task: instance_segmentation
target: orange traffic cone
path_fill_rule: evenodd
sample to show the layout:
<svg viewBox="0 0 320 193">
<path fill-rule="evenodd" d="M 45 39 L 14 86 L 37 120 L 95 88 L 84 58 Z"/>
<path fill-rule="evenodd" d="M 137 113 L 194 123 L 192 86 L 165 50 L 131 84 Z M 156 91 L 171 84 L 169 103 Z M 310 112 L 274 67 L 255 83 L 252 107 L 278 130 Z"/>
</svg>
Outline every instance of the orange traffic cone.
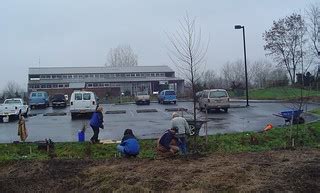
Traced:
<svg viewBox="0 0 320 193">
<path fill-rule="evenodd" d="M 267 126 L 262 130 L 267 131 L 268 131 L 272 129 L 273 128 L 272 124 L 267 124 Z"/>
</svg>

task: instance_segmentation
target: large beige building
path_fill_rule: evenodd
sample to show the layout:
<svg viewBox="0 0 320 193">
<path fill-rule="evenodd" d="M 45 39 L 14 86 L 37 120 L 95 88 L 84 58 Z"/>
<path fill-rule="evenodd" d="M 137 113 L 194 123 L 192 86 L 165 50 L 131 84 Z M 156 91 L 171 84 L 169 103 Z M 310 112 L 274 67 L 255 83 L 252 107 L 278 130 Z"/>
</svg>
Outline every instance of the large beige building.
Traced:
<svg viewBox="0 0 320 193">
<path fill-rule="evenodd" d="M 136 92 L 145 91 L 151 93 L 162 90 L 167 88 L 175 90 L 179 94 L 183 94 L 184 84 L 184 80 L 175 76 L 175 72 L 168 66 L 136 66 L 132 67 L 33 67 L 29 68 L 28 81 L 28 92 L 35 91 L 47 91 L 51 95 L 57 93 L 62 93 L 70 95 L 75 90 L 90 90 L 95 92 L 99 97 L 112 96 L 119 96 L 122 92 L 133 96 Z"/>
</svg>

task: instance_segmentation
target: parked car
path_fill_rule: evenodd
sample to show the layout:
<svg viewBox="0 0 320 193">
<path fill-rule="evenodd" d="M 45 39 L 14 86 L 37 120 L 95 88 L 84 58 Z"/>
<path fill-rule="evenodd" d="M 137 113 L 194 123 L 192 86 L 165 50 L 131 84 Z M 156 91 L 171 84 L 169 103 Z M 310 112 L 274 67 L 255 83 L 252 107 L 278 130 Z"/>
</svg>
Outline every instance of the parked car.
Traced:
<svg viewBox="0 0 320 193">
<path fill-rule="evenodd" d="M 137 105 L 140 104 L 145 104 L 150 105 L 150 95 L 146 92 L 137 92 L 137 94 L 135 96 L 135 102 Z"/>
<path fill-rule="evenodd" d="M 98 104 L 97 105 L 96 97 L 94 93 L 90 91 L 75 91 L 71 94 L 70 101 L 70 111 L 72 119 L 74 119 L 77 115 L 86 114 L 91 114 L 95 111 Z"/>
<path fill-rule="evenodd" d="M 64 94 L 56 94 L 51 97 L 52 108 L 61 107 L 66 107 L 66 103 L 67 101 Z"/>
<path fill-rule="evenodd" d="M 158 103 L 164 104 L 165 103 L 169 103 L 174 102 L 172 103 L 176 104 L 177 98 L 176 99 L 176 94 L 174 90 L 163 90 L 163 92 L 162 90 L 158 96 Z"/>
<path fill-rule="evenodd" d="M 22 115 L 27 116 L 29 110 L 28 105 L 24 102 L 22 98 L 12 98 L 10 99 L 6 99 L 3 104 L 0 105 L 0 116 L 3 117 L 8 117 L 6 116 L 13 117 L 11 116 L 17 117 L 19 113 L 20 109 L 22 114 Z"/>
<path fill-rule="evenodd" d="M 227 91 L 223 89 L 214 89 L 210 90 L 206 90 L 202 91 L 202 93 L 199 99 L 199 107 L 202 112 L 205 108 L 207 110 L 216 109 L 222 109 L 226 112 L 228 112 L 228 108 L 230 108 L 230 100 L 229 95 Z"/>
<path fill-rule="evenodd" d="M 40 107 L 48 107 L 49 105 L 49 100 L 48 93 L 43 91 L 38 91 L 36 92 L 31 92 L 29 98 L 29 105 L 31 108 Z"/>
</svg>

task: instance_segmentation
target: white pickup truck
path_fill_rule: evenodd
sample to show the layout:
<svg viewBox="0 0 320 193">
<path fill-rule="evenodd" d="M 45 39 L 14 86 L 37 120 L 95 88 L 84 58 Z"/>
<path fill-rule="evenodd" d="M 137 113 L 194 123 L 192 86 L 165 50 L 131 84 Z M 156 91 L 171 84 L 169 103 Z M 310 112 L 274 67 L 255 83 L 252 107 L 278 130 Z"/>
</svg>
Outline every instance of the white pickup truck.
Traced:
<svg viewBox="0 0 320 193">
<path fill-rule="evenodd" d="M 10 99 L 6 99 L 3 104 L 0 105 L 0 116 L 3 117 L 12 116 L 16 116 L 19 114 L 20 108 L 22 113 L 26 117 L 29 109 L 28 106 L 23 100 L 24 99 L 18 98 L 12 98 Z"/>
<path fill-rule="evenodd" d="M 145 104 L 149 105 L 150 103 L 150 95 L 146 92 L 138 92 L 135 96 L 135 102 L 137 105 L 140 104 Z"/>
</svg>

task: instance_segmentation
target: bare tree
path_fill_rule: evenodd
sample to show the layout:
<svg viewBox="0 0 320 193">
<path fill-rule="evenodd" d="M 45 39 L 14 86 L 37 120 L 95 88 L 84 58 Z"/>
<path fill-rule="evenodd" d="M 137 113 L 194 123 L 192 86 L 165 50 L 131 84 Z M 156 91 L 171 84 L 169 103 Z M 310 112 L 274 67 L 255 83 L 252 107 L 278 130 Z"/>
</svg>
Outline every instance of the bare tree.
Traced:
<svg viewBox="0 0 320 193">
<path fill-rule="evenodd" d="M 6 85 L 4 91 L 3 90 L 4 95 L 8 98 L 16 97 L 20 97 L 21 93 L 23 93 L 23 90 L 19 84 L 14 81 L 9 81 Z"/>
<path fill-rule="evenodd" d="M 208 70 L 202 73 L 202 78 L 203 86 L 208 89 L 213 88 L 215 88 L 216 80 L 218 78 L 217 75 L 214 70 Z"/>
<path fill-rule="evenodd" d="M 263 48 L 268 52 L 267 55 L 271 55 L 276 62 L 280 65 L 284 65 L 289 75 L 291 83 L 294 84 L 295 82 L 295 78 L 298 64 L 303 64 L 303 47 L 305 43 L 305 39 L 304 37 L 306 29 L 304 20 L 300 14 L 293 13 L 293 14 L 277 21 L 274 21 L 272 26 L 270 30 L 265 32 L 263 35 L 263 37 L 266 43 Z"/>
<path fill-rule="evenodd" d="M 194 121 L 196 121 L 196 84 L 200 81 L 201 73 L 201 68 L 205 62 L 205 59 L 209 43 L 209 41 L 205 44 L 202 43 L 201 28 L 197 29 L 196 22 L 196 18 L 190 18 L 187 13 L 181 22 L 180 20 L 178 29 L 175 33 L 171 35 L 167 35 L 172 47 L 173 48 L 168 50 L 170 51 L 169 56 L 171 60 L 175 65 L 180 72 L 184 75 L 187 81 L 191 84 L 193 100 L 193 107 Z"/>
<path fill-rule="evenodd" d="M 307 12 L 307 24 L 309 37 L 314 55 L 320 59 L 320 17 L 320 4 L 318 3 L 319 4 L 314 4 L 310 5 L 306 12 Z"/>
<path fill-rule="evenodd" d="M 252 82 L 255 88 L 263 88 L 267 86 L 267 83 L 271 74 L 272 70 L 274 70 L 274 68 L 272 64 L 268 61 L 264 60 L 260 60 L 252 63 L 251 70 L 252 68 Z"/>
<path fill-rule="evenodd" d="M 222 68 L 222 73 L 226 81 L 228 86 L 230 87 L 233 82 L 238 82 L 244 85 L 245 78 L 244 73 L 240 73 L 243 72 L 243 67 L 240 60 L 239 60 L 235 62 L 227 62 Z"/>
<path fill-rule="evenodd" d="M 123 67 L 133 66 L 137 66 L 138 64 L 138 57 L 134 52 L 130 46 L 131 45 L 119 45 L 119 46 L 115 48 L 111 48 L 109 52 L 107 57 L 107 61 L 106 66 Z"/>
</svg>

